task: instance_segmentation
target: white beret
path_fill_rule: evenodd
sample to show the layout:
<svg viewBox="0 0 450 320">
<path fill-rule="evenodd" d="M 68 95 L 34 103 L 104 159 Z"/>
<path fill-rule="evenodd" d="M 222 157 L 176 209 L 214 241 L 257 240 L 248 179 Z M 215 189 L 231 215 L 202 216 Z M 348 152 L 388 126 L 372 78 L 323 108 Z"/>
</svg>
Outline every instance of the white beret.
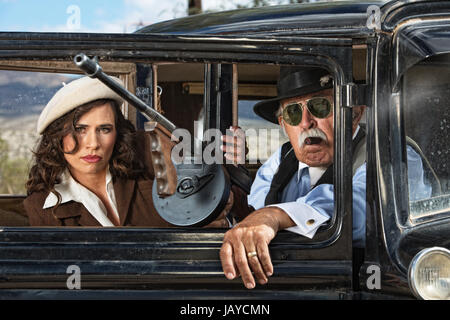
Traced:
<svg viewBox="0 0 450 320">
<path fill-rule="evenodd" d="M 86 103 L 101 99 L 111 99 L 116 101 L 121 106 L 123 99 L 99 80 L 85 76 L 73 81 L 59 89 L 46 106 L 41 113 L 37 125 L 37 133 L 42 134 L 47 127 L 55 120 L 76 108 Z M 111 77 L 116 81 L 123 86 L 123 82 L 119 79 L 115 77 Z"/>
</svg>

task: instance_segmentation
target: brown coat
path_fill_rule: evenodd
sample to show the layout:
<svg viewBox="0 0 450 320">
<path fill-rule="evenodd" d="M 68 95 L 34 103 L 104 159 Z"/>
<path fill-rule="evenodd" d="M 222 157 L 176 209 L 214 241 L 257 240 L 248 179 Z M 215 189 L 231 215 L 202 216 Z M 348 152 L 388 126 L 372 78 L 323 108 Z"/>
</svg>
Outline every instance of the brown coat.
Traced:
<svg viewBox="0 0 450 320">
<path fill-rule="evenodd" d="M 158 214 L 152 202 L 152 188 L 153 180 L 146 180 L 142 179 L 136 180 L 128 180 L 118 179 L 114 184 L 114 189 L 116 196 L 117 205 L 120 221 L 120 226 L 166 227 L 171 227 L 171 225 L 162 219 Z M 44 202 L 49 193 L 39 192 L 30 195 L 23 201 L 28 215 L 30 226 L 101 226 L 100 224 L 81 203 L 70 201 L 62 204 L 52 213 L 52 208 L 42 209 Z"/>
<path fill-rule="evenodd" d="M 134 180 L 116 179 L 113 184 L 116 198 L 120 222 L 120 226 L 166 227 L 171 227 L 171 225 L 160 217 L 153 204 L 152 195 L 153 179 L 140 179 Z M 29 196 L 24 200 L 24 204 L 29 220 L 30 226 L 101 226 L 100 224 L 81 203 L 70 201 L 62 204 L 52 213 L 52 208 L 42 209 L 48 192 L 35 192 Z M 136 136 L 138 150 L 139 154 L 143 154 L 148 165 L 148 172 L 150 177 L 154 177 L 154 173 L 151 165 L 151 154 L 149 149 L 150 139 L 148 135 L 140 131 Z"/>
</svg>

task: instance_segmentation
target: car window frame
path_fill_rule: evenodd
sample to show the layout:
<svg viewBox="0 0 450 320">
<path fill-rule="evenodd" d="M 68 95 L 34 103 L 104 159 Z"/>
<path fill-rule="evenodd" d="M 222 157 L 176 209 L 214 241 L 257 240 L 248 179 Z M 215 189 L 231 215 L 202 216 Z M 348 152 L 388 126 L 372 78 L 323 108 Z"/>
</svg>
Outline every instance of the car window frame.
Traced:
<svg viewBox="0 0 450 320">
<path fill-rule="evenodd" d="M 257 44 L 266 48 L 267 52 L 262 54 L 250 47 L 232 38 L 223 36 L 223 44 L 216 45 L 217 37 L 197 37 L 197 45 L 211 49 L 193 56 L 191 50 L 198 50 L 193 40 L 188 42 L 189 46 L 180 39 L 176 41 L 169 37 L 167 47 L 172 50 L 168 53 L 163 51 L 164 43 L 161 35 L 116 35 L 122 42 L 133 43 L 134 50 L 138 51 L 140 44 L 144 47 L 138 56 L 117 50 L 116 55 L 98 51 L 99 44 L 94 44 L 96 38 L 114 43 L 114 35 L 97 35 L 93 36 L 76 34 L 66 36 L 74 41 L 73 45 L 58 51 L 58 34 L 49 35 L 56 43 L 50 39 L 45 41 L 49 48 L 42 52 L 28 51 L 26 45 L 16 49 L 19 56 L 27 61 L 37 60 L 50 56 L 53 60 L 71 62 L 68 58 L 79 52 L 76 41 L 91 41 L 90 46 L 85 46 L 84 50 L 87 55 L 100 55 L 100 63 L 113 61 L 120 62 L 145 62 L 163 60 L 186 62 L 200 60 L 204 62 L 229 61 L 229 62 L 250 61 L 257 63 L 268 63 L 267 51 L 271 53 L 270 63 L 316 65 L 327 69 L 335 76 L 335 99 L 336 103 L 335 118 L 339 123 L 335 128 L 337 150 L 351 150 L 351 108 L 345 106 L 338 108 L 344 104 L 344 85 L 352 82 L 352 39 L 321 38 L 276 39 L 275 44 L 272 38 L 249 39 L 258 50 Z M 301 239 L 288 231 L 279 232 L 271 247 L 274 258 L 283 261 L 301 261 L 314 255 L 312 250 L 317 249 L 317 259 L 331 260 L 335 259 L 343 261 L 342 269 L 347 275 L 343 281 L 348 289 L 351 276 L 352 244 L 351 214 L 352 210 L 351 199 L 352 179 L 346 172 L 344 162 L 348 160 L 348 152 L 335 152 L 335 163 L 339 164 L 335 174 L 337 178 L 334 221 L 331 228 L 317 236 L 318 240 Z M 47 240 L 54 241 L 59 237 L 66 238 L 60 233 L 69 230 L 60 228 L 20 228 L 8 227 L 2 229 L 0 244 L 10 238 L 15 238 L 27 242 L 37 241 L 45 244 Z M 208 247 L 213 247 L 216 253 L 220 246 L 224 230 L 205 230 L 174 229 L 160 230 L 132 228 L 133 231 L 139 230 L 161 234 L 181 235 L 185 233 L 196 234 L 195 239 L 200 241 Z M 106 234 L 111 233 L 111 237 L 124 232 L 123 237 L 128 233 L 124 227 L 113 231 L 100 228 L 75 229 L 71 230 L 94 241 L 97 233 Z M 173 50 L 173 42 L 182 41 L 187 52 Z M 299 54 L 301 47 L 309 47 L 312 43 L 314 47 L 305 54 Z M 340 132 L 339 124 L 347 127 L 345 135 Z M 18 39 L 27 38 L 27 34 L 18 34 Z M 218 53 L 224 45 L 228 52 Z M 6 35 L 0 33 L 0 41 Z M 338 243 L 341 250 L 335 250 Z M 44 237 L 39 239 L 39 234 Z M 142 42 L 147 38 L 148 42 Z"/>
</svg>

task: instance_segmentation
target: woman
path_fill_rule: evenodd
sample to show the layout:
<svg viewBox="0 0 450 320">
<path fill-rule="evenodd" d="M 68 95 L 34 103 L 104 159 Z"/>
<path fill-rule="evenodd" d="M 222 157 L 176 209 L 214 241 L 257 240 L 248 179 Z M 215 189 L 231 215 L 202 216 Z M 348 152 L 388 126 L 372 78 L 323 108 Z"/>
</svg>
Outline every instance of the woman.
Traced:
<svg viewBox="0 0 450 320">
<path fill-rule="evenodd" d="M 144 147 L 149 145 L 149 137 L 143 133 L 136 132 L 131 122 L 125 119 L 119 109 L 122 99 L 98 80 L 84 77 L 74 81 L 60 89 L 43 110 L 38 121 L 38 133 L 42 135 L 35 154 L 35 163 L 31 169 L 27 186 L 28 196 L 24 202 L 31 226 L 133 226 L 166 227 L 172 226 L 157 214 L 152 202 L 152 189 L 154 174 L 151 166 L 145 165 L 151 163 L 151 153 Z M 221 220 L 213 222 L 212 226 L 220 226 L 225 223 Z"/>
</svg>

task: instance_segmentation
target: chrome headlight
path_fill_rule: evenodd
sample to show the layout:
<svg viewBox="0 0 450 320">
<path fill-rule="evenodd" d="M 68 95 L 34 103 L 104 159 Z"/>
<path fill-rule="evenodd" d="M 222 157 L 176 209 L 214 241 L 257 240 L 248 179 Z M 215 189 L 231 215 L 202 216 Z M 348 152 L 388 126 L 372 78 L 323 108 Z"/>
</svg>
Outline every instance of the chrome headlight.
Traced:
<svg viewBox="0 0 450 320">
<path fill-rule="evenodd" d="M 409 267 L 408 276 L 409 285 L 414 294 L 419 298 L 430 300 L 450 300 L 450 250 L 439 247 L 433 247 L 421 250 L 412 260 Z"/>
</svg>

